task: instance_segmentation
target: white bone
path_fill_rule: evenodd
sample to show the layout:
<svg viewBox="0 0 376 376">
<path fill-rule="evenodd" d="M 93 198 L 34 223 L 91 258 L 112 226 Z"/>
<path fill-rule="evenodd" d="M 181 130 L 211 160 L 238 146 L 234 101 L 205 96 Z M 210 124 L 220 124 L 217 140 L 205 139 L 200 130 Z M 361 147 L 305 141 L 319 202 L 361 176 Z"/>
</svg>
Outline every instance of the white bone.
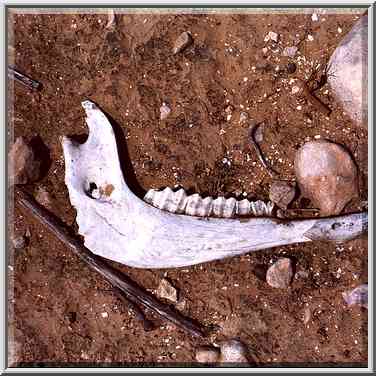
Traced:
<svg viewBox="0 0 376 376">
<path fill-rule="evenodd" d="M 354 214 L 335 218 L 285 221 L 269 218 L 226 219 L 220 218 L 204 218 L 175 214 L 153 207 L 133 194 L 128 187 L 124 179 L 118 156 L 116 141 L 113 129 L 107 118 L 90 100 L 82 103 L 87 115 L 86 121 L 89 127 L 89 136 L 85 144 L 79 144 L 65 136 L 62 141 L 65 161 L 65 182 L 68 188 L 71 203 L 76 208 L 79 233 L 84 236 L 86 246 L 94 253 L 104 257 L 133 267 L 154 268 L 180 267 L 238 255 L 252 251 L 294 243 L 316 240 L 344 240 L 353 238 L 366 231 L 368 223 L 367 213 Z M 101 195 L 92 195 L 93 188 L 97 189 Z"/>
</svg>

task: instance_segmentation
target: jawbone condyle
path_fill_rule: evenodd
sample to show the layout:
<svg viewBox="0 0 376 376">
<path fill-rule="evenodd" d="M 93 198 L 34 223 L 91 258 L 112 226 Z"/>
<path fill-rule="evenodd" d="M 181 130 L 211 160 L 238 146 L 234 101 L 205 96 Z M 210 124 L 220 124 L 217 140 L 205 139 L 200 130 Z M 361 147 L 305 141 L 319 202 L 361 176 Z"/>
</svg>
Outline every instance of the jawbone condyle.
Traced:
<svg viewBox="0 0 376 376">
<path fill-rule="evenodd" d="M 183 190 L 174 193 L 170 190 L 160 192 L 148 191 L 144 201 L 131 192 L 127 185 L 121 169 L 114 132 L 110 122 L 95 104 L 85 100 L 82 104 L 86 112 L 89 136 L 85 143 L 80 144 L 66 137 L 62 140 L 65 162 L 65 182 L 68 188 L 71 203 L 76 208 L 79 233 L 84 236 L 85 244 L 92 252 L 101 256 L 133 267 L 148 268 L 158 268 L 181 267 L 238 255 L 254 251 L 288 244 L 318 240 L 342 241 L 352 239 L 367 231 L 368 225 L 368 216 L 366 212 L 346 215 L 330 218 L 321 218 L 298 220 L 282 220 L 270 217 L 272 208 L 270 203 L 241 201 L 209 198 L 203 199 L 198 195 L 186 196 Z"/>
</svg>

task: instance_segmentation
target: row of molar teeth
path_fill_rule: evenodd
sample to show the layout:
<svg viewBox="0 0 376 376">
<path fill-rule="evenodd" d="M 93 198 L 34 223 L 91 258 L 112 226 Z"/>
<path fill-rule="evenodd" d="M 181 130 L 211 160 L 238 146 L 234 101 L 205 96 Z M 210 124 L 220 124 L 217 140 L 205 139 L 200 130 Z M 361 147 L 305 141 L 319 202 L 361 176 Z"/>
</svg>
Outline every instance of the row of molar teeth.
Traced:
<svg viewBox="0 0 376 376">
<path fill-rule="evenodd" d="M 223 218 L 232 218 L 236 216 L 252 215 L 255 216 L 271 216 L 274 205 L 270 202 L 266 203 L 262 201 L 257 201 L 251 202 L 246 199 L 238 201 L 234 198 L 229 198 L 219 197 L 215 199 L 211 197 L 207 197 L 203 199 L 198 193 L 188 196 L 183 188 L 175 192 L 168 187 L 161 191 L 157 191 L 153 189 L 149 190 L 144 197 L 144 201 L 160 209 L 179 214 L 185 214 L 193 216 L 204 217 L 213 216 Z"/>
</svg>

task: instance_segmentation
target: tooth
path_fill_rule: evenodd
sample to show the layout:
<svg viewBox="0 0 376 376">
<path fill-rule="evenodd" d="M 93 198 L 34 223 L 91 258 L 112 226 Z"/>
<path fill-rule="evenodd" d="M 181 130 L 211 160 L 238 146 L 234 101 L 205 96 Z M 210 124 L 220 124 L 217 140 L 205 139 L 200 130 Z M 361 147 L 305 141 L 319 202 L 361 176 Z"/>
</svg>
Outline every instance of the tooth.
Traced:
<svg viewBox="0 0 376 376">
<path fill-rule="evenodd" d="M 200 217 L 209 216 L 211 212 L 212 202 L 212 198 L 210 197 L 204 198 L 203 200 L 199 194 L 193 194 L 193 195 L 187 197 L 187 203 L 185 211 L 186 214 L 193 216 L 198 216 Z"/>
<path fill-rule="evenodd" d="M 236 204 L 237 202 L 235 198 L 230 198 L 226 200 L 225 200 L 223 213 L 223 217 L 226 218 L 231 218 L 235 217 L 236 211 Z"/>
<path fill-rule="evenodd" d="M 219 197 L 215 199 L 214 198 L 212 205 L 213 203 L 212 209 L 213 215 L 219 217 L 223 218 L 223 215 L 225 204 L 226 199 L 223 197 Z"/>
<path fill-rule="evenodd" d="M 236 214 L 239 215 L 248 215 L 250 212 L 251 205 L 249 201 L 247 199 L 243 199 L 237 203 Z"/>
<path fill-rule="evenodd" d="M 178 198 L 184 199 L 183 192 L 175 193 L 168 189 L 160 192 L 147 192 L 144 201 L 135 196 L 126 183 L 120 164 L 114 131 L 106 116 L 90 100 L 82 103 L 87 115 L 86 121 L 89 127 L 89 136 L 85 144 L 79 144 L 64 136 L 62 141 L 65 164 L 65 182 L 68 188 L 70 202 L 77 210 L 76 219 L 80 234 L 84 236 L 85 246 L 94 253 L 111 260 L 135 267 L 146 268 L 158 268 L 181 267 L 239 255 L 258 250 L 296 243 L 320 240 L 344 241 L 352 239 L 366 232 L 368 227 L 368 212 L 351 214 L 330 218 L 320 218 L 281 221 L 275 218 L 239 218 L 235 219 L 215 218 L 207 220 L 195 216 L 172 214 L 154 207 L 145 202 L 159 201 L 159 206 L 171 209 L 175 205 L 176 210 L 183 210 L 184 205 Z M 235 200 L 222 197 L 212 201 L 210 197 L 201 201 L 203 210 L 192 204 L 197 213 L 207 215 L 211 202 L 214 216 L 234 214 L 236 206 Z M 111 201 L 94 200 L 88 196 L 84 181 L 89 181 L 99 187 L 109 184 L 114 188 Z M 251 212 L 262 216 L 271 211 L 272 206 L 261 202 L 250 203 Z M 185 211 L 190 211 L 192 206 L 186 206 Z"/>
<path fill-rule="evenodd" d="M 156 206 L 154 202 L 155 198 L 156 200 L 157 191 L 153 189 L 149 189 L 151 190 L 148 190 L 144 197 L 144 201 L 154 206 Z"/>
</svg>

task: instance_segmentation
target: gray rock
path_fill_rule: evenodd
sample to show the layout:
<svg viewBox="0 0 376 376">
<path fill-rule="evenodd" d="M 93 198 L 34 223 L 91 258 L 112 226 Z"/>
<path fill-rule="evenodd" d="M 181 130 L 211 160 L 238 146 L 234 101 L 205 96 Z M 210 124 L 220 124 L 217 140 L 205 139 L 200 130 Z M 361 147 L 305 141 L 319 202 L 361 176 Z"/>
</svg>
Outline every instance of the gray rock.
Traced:
<svg viewBox="0 0 376 376">
<path fill-rule="evenodd" d="M 247 347 L 243 343 L 238 340 L 233 339 L 220 343 L 220 352 L 219 363 L 249 363 L 248 355 L 249 356 Z"/>
<path fill-rule="evenodd" d="M 169 300 L 174 303 L 176 303 L 178 299 L 177 296 L 177 291 L 174 286 L 172 286 L 170 282 L 166 279 L 162 279 L 160 283 L 156 292 L 158 297 L 163 298 Z"/>
<path fill-rule="evenodd" d="M 295 172 L 298 184 L 303 196 L 309 199 L 320 210 L 320 214 L 327 216 L 339 214 L 350 200 L 354 197 L 358 195 L 358 177 L 357 168 L 350 155 L 344 148 L 337 144 L 326 141 L 312 141 L 304 144 L 297 152 L 295 158 Z"/>
<path fill-rule="evenodd" d="M 291 260 L 288 258 L 281 258 L 274 263 L 267 271 L 266 276 L 266 281 L 271 287 L 284 289 L 288 288 L 292 280 L 293 276 L 293 269 Z"/>
<path fill-rule="evenodd" d="M 328 83 L 333 90 L 336 98 L 340 103 L 347 114 L 356 124 L 366 127 L 368 126 L 368 66 L 368 16 L 366 15 L 361 18 L 344 38 L 334 52 L 329 61 L 327 75 Z"/>
<path fill-rule="evenodd" d="M 342 295 L 345 301 L 349 306 L 354 305 L 359 305 L 368 309 L 368 284 L 365 284 L 361 285 L 356 287 L 356 288 L 349 291 L 343 292 Z"/>
<path fill-rule="evenodd" d="M 173 53 L 174 55 L 182 51 L 186 48 L 193 43 L 193 39 L 190 33 L 188 32 L 183 32 L 183 33 L 179 35 L 179 36 L 175 41 L 173 48 Z"/>
<path fill-rule="evenodd" d="M 165 103 L 162 103 L 162 106 L 160 108 L 160 118 L 161 120 L 165 120 L 169 115 L 171 111 L 170 107 Z"/>
<path fill-rule="evenodd" d="M 294 46 L 288 46 L 290 47 L 285 47 L 282 53 L 283 56 L 287 56 L 292 58 L 293 57 L 295 56 L 298 50 L 298 47 Z"/>
<path fill-rule="evenodd" d="M 12 242 L 14 249 L 22 249 L 26 247 L 27 245 L 28 240 L 25 235 L 16 235 L 12 238 Z"/>
<path fill-rule="evenodd" d="M 286 210 L 288 206 L 294 198 L 296 194 L 296 190 L 295 183 L 286 181 L 273 181 L 270 188 L 269 197 L 272 202 L 273 202 L 279 207 Z"/>
<path fill-rule="evenodd" d="M 9 167 L 9 179 L 10 185 L 19 184 L 25 184 L 36 181 L 41 177 L 41 171 L 42 161 L 38 159 L 34 151 L 25 141 L 23 137 L 18 137 L 14 144 L 12 146 L 10 150 L 8 155 Z"/>
<path fill-rule="evenodd" d="M 52 203 L 50 195 L 46 188 L 42 186 L 41 186 L 37 189 L 35 197 L 38 202 L 39 203 L 43 206 L 49 209 L 53 208 L 52 207 Z"/>
<path fill-rule="evenodd" d="M 219 359 L 220 355 L 220 351 L 216 348 L 209 346 L 201 346 L 196 352 L 195 358 L 197 362 L 202 363 L 217 363 Z"/>
</svg>

